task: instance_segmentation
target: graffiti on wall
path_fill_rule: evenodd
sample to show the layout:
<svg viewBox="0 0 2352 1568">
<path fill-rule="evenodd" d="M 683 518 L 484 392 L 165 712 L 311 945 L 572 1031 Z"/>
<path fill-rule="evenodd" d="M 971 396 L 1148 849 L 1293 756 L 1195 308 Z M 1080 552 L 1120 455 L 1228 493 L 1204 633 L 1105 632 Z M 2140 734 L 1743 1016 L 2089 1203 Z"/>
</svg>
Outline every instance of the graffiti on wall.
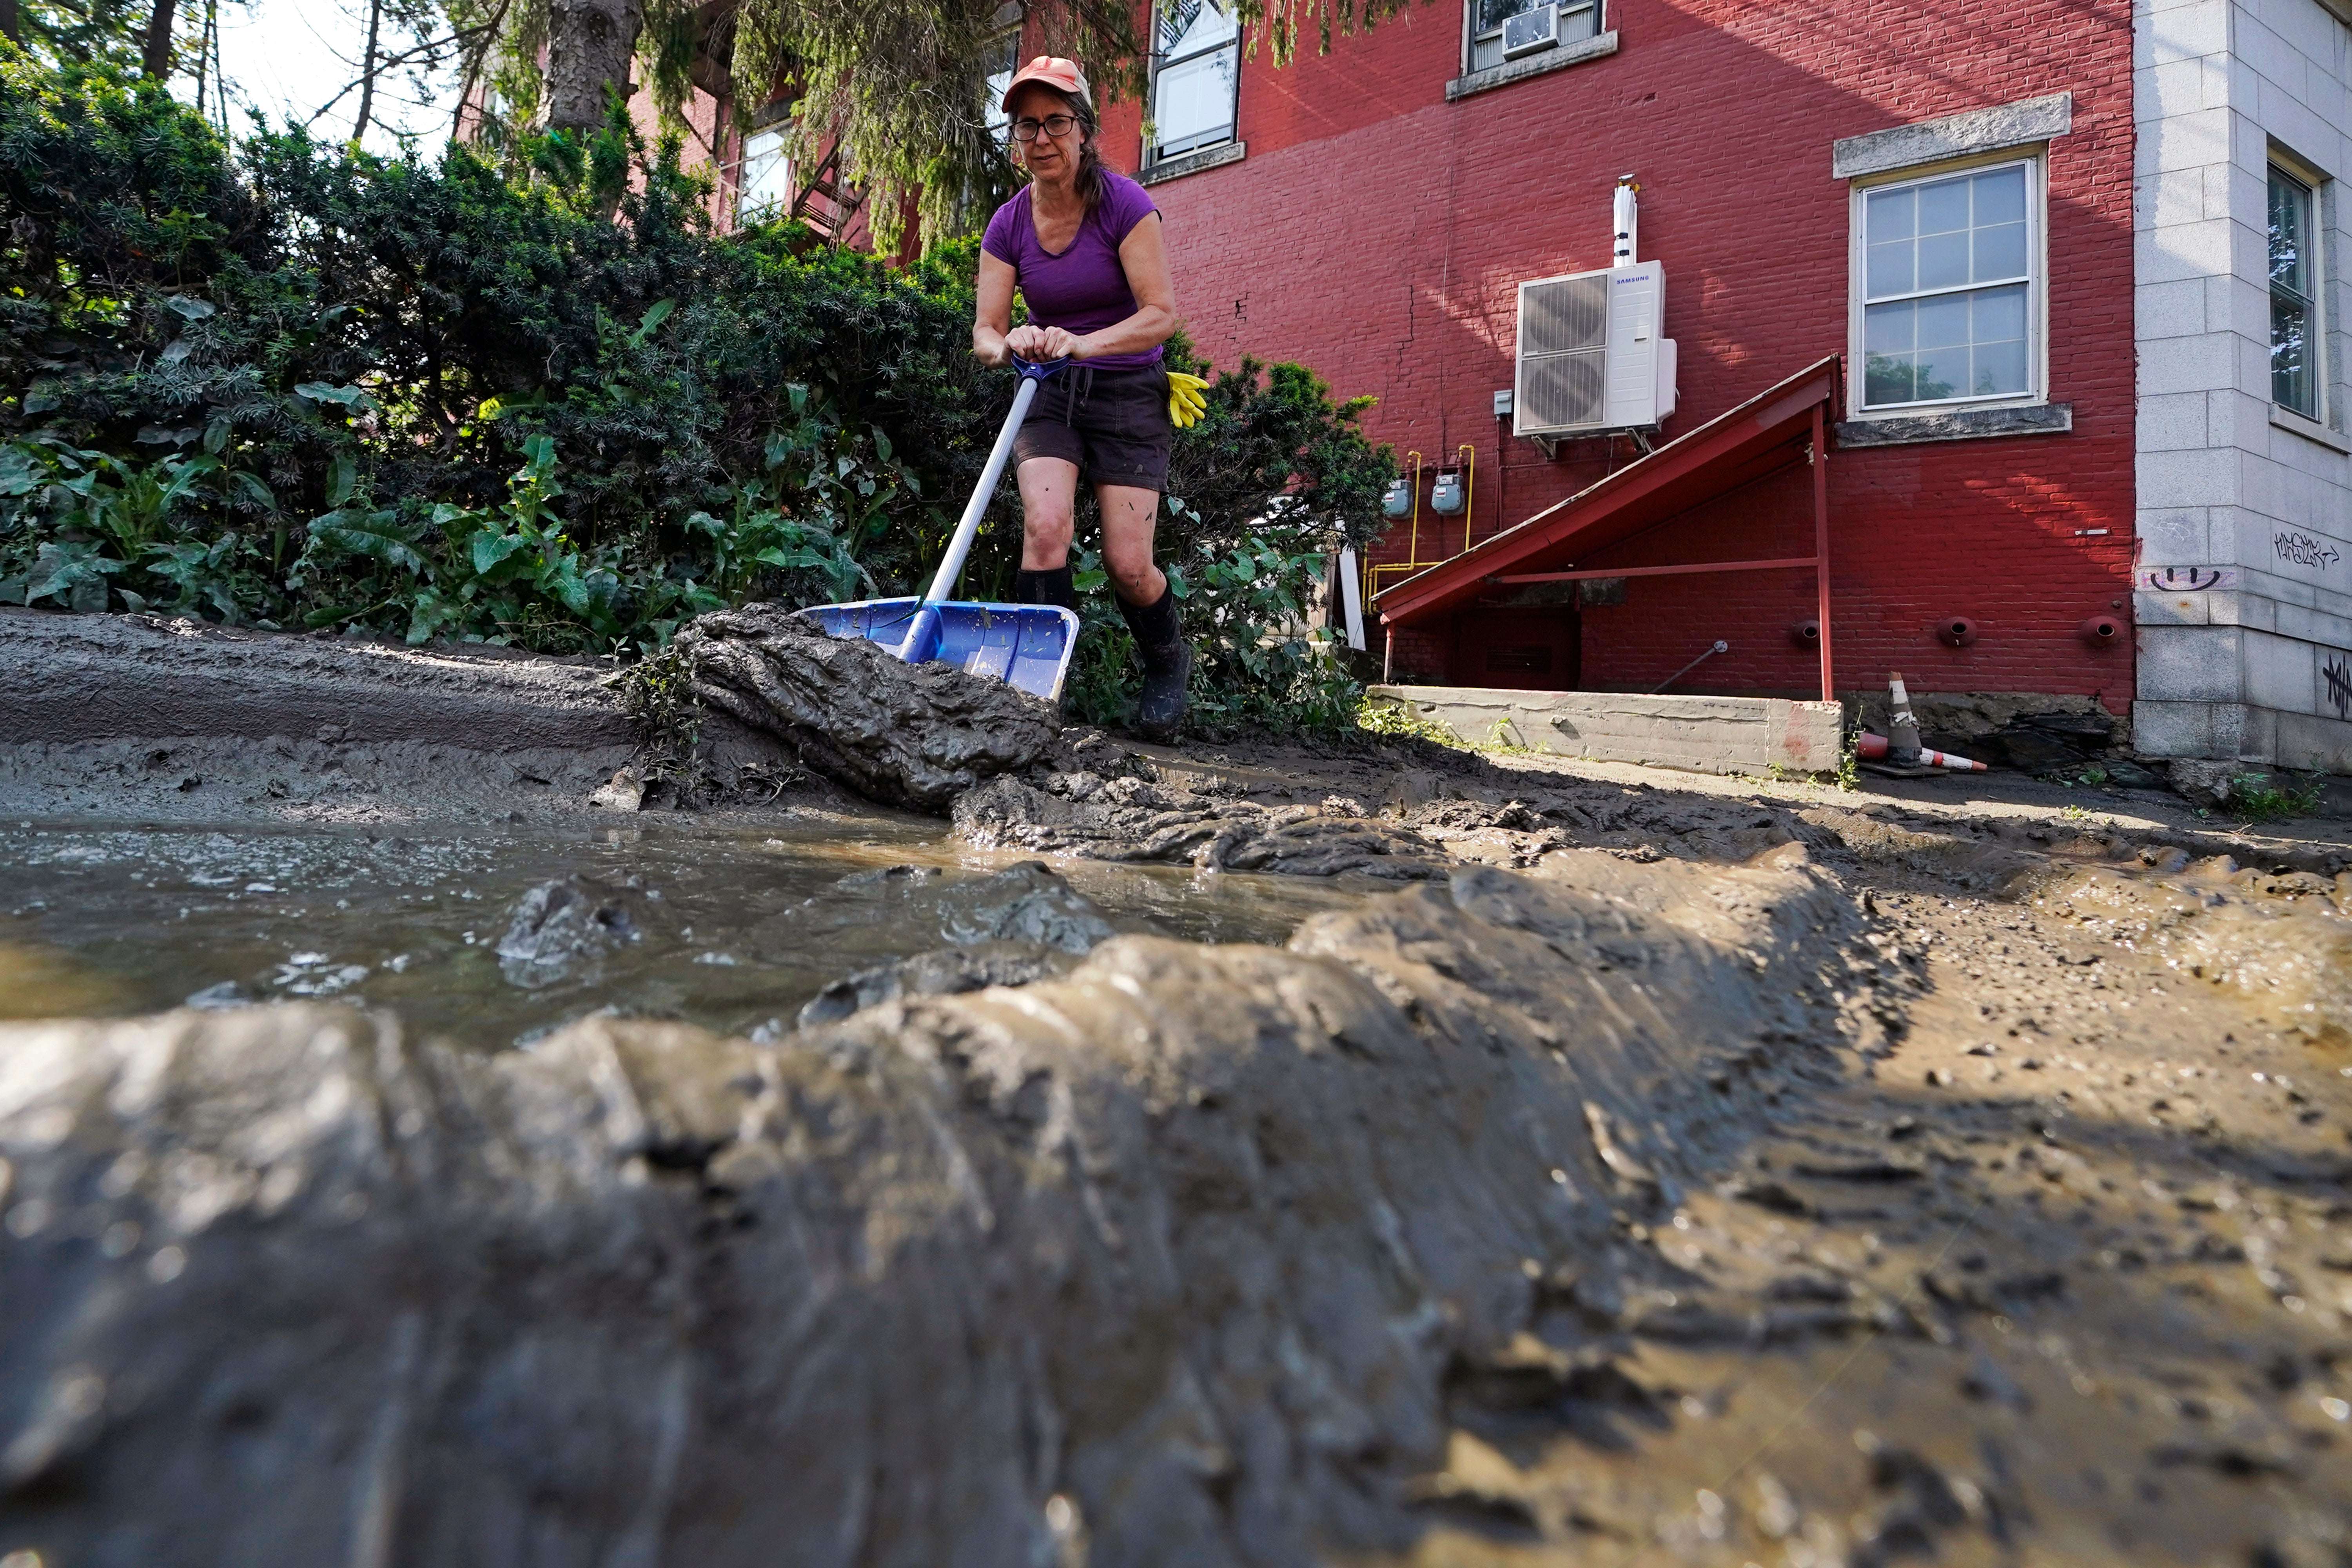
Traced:
<svg viewBox="0 0 2352 1568">
<path fill-rule="evenodd" d="M 2341 653 L 2323 666 L 2323 675 L 2331 702 L 2341 719 L 2352 717 L 2352 666 Z"/>
<path fill-rule="evenodd" d="M 2335 546 L 2297 531 L 2280 531 L 2273 537 L 2273 550 L 2277 558 L 2294 564 L 2324 571 L 2343 557 Z"/>
<path fill-rule="evenodd" d="M 2207 592 L 2232 590 L 2239 586 L 2236 568 L 2202 566 L 2169 566 L 2141 569 L 2137 574 L 2138 584 L 2144 590 L 2157 593 Z"/>
</svg>

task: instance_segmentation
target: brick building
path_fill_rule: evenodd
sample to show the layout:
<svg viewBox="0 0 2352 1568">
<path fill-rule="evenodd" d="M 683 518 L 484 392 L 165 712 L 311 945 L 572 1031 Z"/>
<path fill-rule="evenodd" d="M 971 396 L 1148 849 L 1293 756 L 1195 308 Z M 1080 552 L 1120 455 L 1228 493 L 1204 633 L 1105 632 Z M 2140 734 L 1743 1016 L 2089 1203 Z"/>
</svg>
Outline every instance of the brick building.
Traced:
<svg viewBox="0 0 2352 1568">
<path fill-rule="evenodd" d="M 2085 641 L 2084 622 L 2126 609 L 2133 551 L 2132 16 L 2126 0 L 2001 7 L 1843 0 L 1798 8 L 1714 0 L 1623 0 L 1560 8 L 1561 43 L 1505 61 L 1490 35 L 1516 0 L 1441 0 L 1281 69 L 1243 56 L 1229 141 L 1152 149 L 1135 105 L 1106 117 L 1106 148 L 1139 166 L 1164 212 L 1189 331 L 1221 363 L 1244 352 L 1313 363 L 1342 393 L 1376 395 L 1371 433 L 1433 463 L 1467 458 L 1469 505 L 1432 546 L 1427 488 L 1422 495 L 1423 558 L 1489 538 L 1641 457 L 1630 436 L 1540 445 L 1514 436 L 1495 395 L 1513 387 L 1518 284 L 1612 264 L 1612 187 L 1627 173 L 1639 182 L 1639 257 L 1664 266 L 1665 335 L 1678 343 L 1678 405 L 1650 441 L 1668 441 L 1829 355 L 1861 364 L 1870 261 L 1880 259 L 1873 346 L 1916 342 L 1922 311 L 1963 317 L 1958 342 L 1980 362 L 1973 386 L 1934 378 L 1923 397 L 1916 354 L 1872 386 L 1850 376 L 1829 474 L 1832 622 L 1842 686 L 1869 686 L 1899 668 L 1919 690 L 2092 694 L 2121 714 L 2134 695 L 2130 647 Z M 1482 602 L 1401 631 L 1398 670 L 1475 684 L 1648 689 L 1719 638 L 1732 645 L 1689 679 L 1696 689 L 1801 694 L 1818 689 L 1817 658 L 1791 630 L 1815 615 L 1810 570 L 1632 578 L 1580 590 L 1580 603 L 1508 609 Z M 1584 569 L 1811 555 L 1811 484 L 1801 463 L 1573 563 Z M 1527 668 L 1549 637 L 1569 644 L 1547 672 Z M 1937 636 L 1956 619 L 1972 623 L 1963 647 Z"/>
</svg>

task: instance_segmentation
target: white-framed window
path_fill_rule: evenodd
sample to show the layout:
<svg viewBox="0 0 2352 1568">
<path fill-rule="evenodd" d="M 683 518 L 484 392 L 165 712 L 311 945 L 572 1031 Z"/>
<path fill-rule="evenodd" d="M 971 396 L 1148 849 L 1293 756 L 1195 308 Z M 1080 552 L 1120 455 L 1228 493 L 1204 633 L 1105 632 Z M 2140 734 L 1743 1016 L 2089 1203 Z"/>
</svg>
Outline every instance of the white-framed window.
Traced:
<svg viewBox="0 0 2352 1568">
<path fill-rule="evenodd" d="M 1176 0 L 1158 11 L 1150 89 L 1150 162 L 1157 163 L 1205 150 L 1235 139 L 1241 29 L 1236 20 L 1219 0 Z"/>
<path fill-rule="evenodd" d="M 785 216 L 795 195 L 793 180 L 793 169 L 786 148 L 792 127 L 788 120 L 754 130 L 745 136 L 738 173 L 736 214 L 738 224 L 752 224 Z"/>
<path fill-rule="evenodd" d="M 1525 40 L 1517 47 L 1525 53 L 1533 53 L 1557 46 L 1540 40 L 1555 36 L 1559 47 L 1595 37 L 1602 31 L 1602 0 L 1465 0 L 1465 40 L 1464 68 L 1466 73 L 1485 70 L 1507 63 L 1506 26 L 1513 18 L 1546 10 L 1557 13 L 1552 27 L 1547 30 L 1540 16 L 1520 29 Z"/>
<path fill-rule="evenodd" d="M 982 46 L 988 67 L 985 83 L 984 123 L 991 136 L 1001 144 L 1010 144 L 1010 115 L 1003 107 L 1003 100 L 1019 67 L 1022 35 L 1017 26 Z"/>
<path fill-rule="evenodd" d="M 2317 184 L 2273 161 L 2268 168 L 2268 271 L 2271 298 L 2270 356 L 2273 401 L 2280 407 L 2315 422 L 2323 418 L 2324 325 L 2319 305 L 2321 268 Z"/>
<path fill-rule="evenodd" d="M 2038 400 L 2043 394 L 2044 265 L 2042 162 L 2038 156 L 2011 156 L 1920 175 L 1906 175 L 1856 187 L 1853 193 L 1852 360 L 1863 367 L 1857 410 L 1863 413 L 1942 405 Z"/>
</svg>

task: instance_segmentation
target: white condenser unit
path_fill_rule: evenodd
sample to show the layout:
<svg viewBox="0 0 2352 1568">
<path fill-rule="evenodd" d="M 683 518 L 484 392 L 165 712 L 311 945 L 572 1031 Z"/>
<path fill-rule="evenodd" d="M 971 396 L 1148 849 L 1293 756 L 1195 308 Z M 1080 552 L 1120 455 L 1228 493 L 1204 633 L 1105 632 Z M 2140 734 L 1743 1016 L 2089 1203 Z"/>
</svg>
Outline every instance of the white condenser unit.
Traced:
<svg viewBox="0 0 2352 1568">
<path fill-rule="evenodd" d="M 1607 269 L 1522 282 L 1518 287 L 1517 358 L 1513 405 L 1514 435 L 1542 439 L 1656 426 L 1675 407 L 1676 344 L 1662 336 L 1664 283 L 1662 264 L 1651 260 Z"/>
</svg>

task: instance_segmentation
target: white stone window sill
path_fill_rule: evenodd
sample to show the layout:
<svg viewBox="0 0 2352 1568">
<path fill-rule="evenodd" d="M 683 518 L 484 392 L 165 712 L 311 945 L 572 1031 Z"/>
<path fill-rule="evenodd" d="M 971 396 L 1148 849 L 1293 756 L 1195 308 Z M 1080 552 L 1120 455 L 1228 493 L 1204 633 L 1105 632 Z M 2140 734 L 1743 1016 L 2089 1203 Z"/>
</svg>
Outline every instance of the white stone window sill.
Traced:
<svg viewBox="0 0 2352 1568">
<path fill-rule="evenodd" d="M 2352 455 L 2352 440 L 2326 426 L 2273 404 L 2270 410 L 2270 423 L 2275 427 L 2288 431 L 2341 454 Z"/>
<path fill-rule="evenodd" d="M 1246 142 L 1235 140 L 1200 151 L 1150 164 L 1134 176 L 1139 184 L 1149 186 L 1242 161 L 1246 155 Z"/>
<path fill-rule="evenodd" d="M 1899 415 L 1870 415 L 1842 421 L 1834 427 L 1837 445 L 1843 448 L 2069 432 L 2072 428 L 2072 403 L 2038 403 L 1944 410 L 1923 410 Z"/>
<path fill-rule="evenodd" d="M 1613 30 L 1454 79 L 1445 87 L 1445 99 L 1450 102 L 1580 63 L 1612 55 L 1618 50 L 1619 34 Z"/>
</svg>

